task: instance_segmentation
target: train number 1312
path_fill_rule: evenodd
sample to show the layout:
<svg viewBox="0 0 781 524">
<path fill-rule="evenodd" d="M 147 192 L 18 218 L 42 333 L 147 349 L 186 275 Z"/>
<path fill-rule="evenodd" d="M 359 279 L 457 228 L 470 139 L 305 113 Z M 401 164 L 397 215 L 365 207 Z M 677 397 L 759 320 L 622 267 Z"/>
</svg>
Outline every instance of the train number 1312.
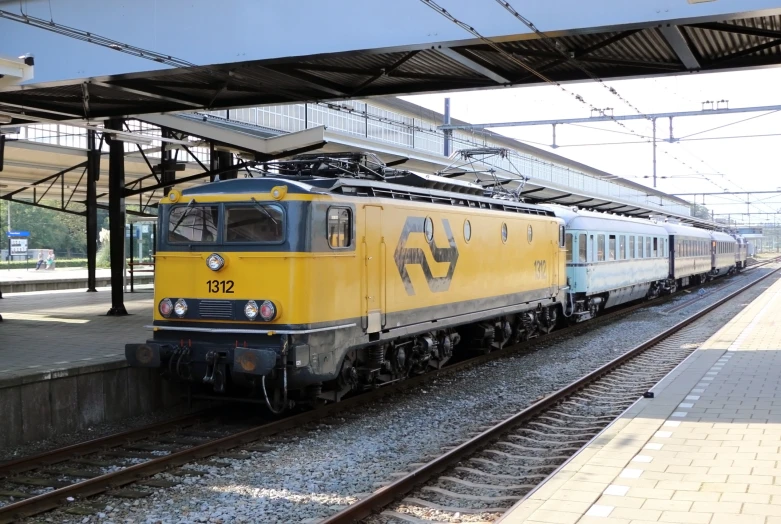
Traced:
<svg viewBox="0 0 781 524">
<path fill-rule="evenodd" d="M 535 274 L 535 279 L 542 280 L 547 278 L 547 268 L 545 260 L 534 260 Z"/>
<path fill-rule="evenodd" d="M 230 294 L 234 293 L 233 289 L 234 281 L 230 280 L 207 280 L 208 293 L 223 293 Z"/>
</svg>

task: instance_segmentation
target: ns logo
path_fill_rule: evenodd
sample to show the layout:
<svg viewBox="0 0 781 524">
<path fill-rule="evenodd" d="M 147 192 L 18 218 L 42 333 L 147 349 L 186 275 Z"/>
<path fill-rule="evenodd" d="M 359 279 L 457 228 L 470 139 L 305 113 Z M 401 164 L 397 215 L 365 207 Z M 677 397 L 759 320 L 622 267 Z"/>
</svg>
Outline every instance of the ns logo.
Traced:
<svg viewBox="0 0 781 524">
<path fill-rule="evenodd" d="M 406 221 L 394 253 L 394 259 L 408 295 L 415 295 L 415 291 L 407 269 L 408 265 L 420 265 L 422 269 L 430 291 L 435 293 L 447 291 L 452 280 L 459 255 L 458 249 L 448 219 L 442 219 L 443 228 L 448 240 L 449 246 L 442 248 L 436 246 L 433 236 L 433 224 L 430 218 L 416 217 L 408 217 Z M 447 274 L 441 277 L 434 277 L 423 249 L 419 248 L 409 248 L 405 247 L 411 233 L 424 233 L 431 256 L 438 263 L 449 262 Z"/>
</svg>

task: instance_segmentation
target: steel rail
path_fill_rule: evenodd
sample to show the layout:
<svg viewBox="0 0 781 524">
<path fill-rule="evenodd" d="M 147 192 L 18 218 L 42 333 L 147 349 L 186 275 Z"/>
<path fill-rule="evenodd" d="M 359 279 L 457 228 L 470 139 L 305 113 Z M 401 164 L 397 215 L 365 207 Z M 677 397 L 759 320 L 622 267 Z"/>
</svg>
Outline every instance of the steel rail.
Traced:
<svg viewBox="0 0 781 524">
<path fill-rule="evenodd" d="M 747 290 L 778 272 L 781 266 L 751 282 L 696 313 L 597 369 L 472 438 L 415 470 L 337 513 L 321 521 L 320 524 L 341 524 L 354 523 L 375 513 L 458 462 L 480 450 L 500 435 L 548 410 L 566 398 L 666 339 Z"/>
<path fill-rule="evenodd" d="M 182 464 L 223 452 L 284 431 L 297 428 L 307 424 L 370 402 L 399 391 L 413 388 L 434 379 L 454 374 L 472 367 L 505 357 L 544 342 L 551 341 L 594 327 L 595 323 L 581 323 L 554 332 L 550 334 L 446 366 L 440 370 L 417 376 L 336 403 L 328 404 L 310 412 L 306 412 L 250 429 L 119 470 L 0 507 L 0 524 L 4 524 L 52 510 L 67 503 L 68 497 L 85 498 L 118 488 Z M 0 472 L 18 473 L 33 470 L 49 461 L 60 462 L 67 460 L 70 455 L 95 453 L 115 442 L 122 442 L 129 435 L 135 435 L 147 428 L 112 435 L 1 465 Z M 627 315 L 646 306 L 659 304 L 658 300 L 633 305 L 597 318 L 598 325 Z M 185 417 L 167 423 L 173 425 L 187 419 Z"/>
<path fill-rule="evenodd" d="M 436 371 L 409 378 L 336 403 L 328 404 L 312 411 L 298 414 L 217 439 L 97 477 L 79 482 L 39 495 L 0 507 L 0 524 L 6 523 L 55 509 L 67 503 L 68 497 L 85 498 L 127 485 L 171 468 L 229 450 L 263 438 L 326 418 L 334 414 L 354 408 L 396 392 L 413 388 L 434 379 L 460 372 L 466 369 L 509 356 L 523 350 L 532 348 L 539 344 L 573 335 L 628 315 L 647 306 L 658 305 L 676 297 L 677 293 L 655 300 L 642 302 L 608 313 L 589 322 L 576 324 L 539 337 L 452 364 Z M 122 444 L 137 438 L 145 431 L 159 433 L 165 431 L 166 426 L 189 425 L 188 420 L 200 415 L 194 414 L 166 422 L 115 434 L 10 462 L 0 465 L 0 477 L 33 470 L 39 467 L 65 461 L 74 456 L 100 452 L 104 448 Z M 775 270 L 736 291 L 742 291 L 773 274 Z M 780 257 L 750 267 L 752 268 L 778 261 Z M 147 434 L 150 440 L 155 436 Z"/>
<path fill-rule="evenodd" d="M 11 476 L 66 461 L 75 457 L 98 452 L 102 449 L 106 449 L 141 440 L 150 440 L 159 435 L 194 425 L 200 422 L 214 410 L 214 408 L 208 408 L 201 411 L 176 418 L 100 437 L 94 439 L 47 451 L 31 456 L 0 463 L 0 481 Z"/>
</svg>

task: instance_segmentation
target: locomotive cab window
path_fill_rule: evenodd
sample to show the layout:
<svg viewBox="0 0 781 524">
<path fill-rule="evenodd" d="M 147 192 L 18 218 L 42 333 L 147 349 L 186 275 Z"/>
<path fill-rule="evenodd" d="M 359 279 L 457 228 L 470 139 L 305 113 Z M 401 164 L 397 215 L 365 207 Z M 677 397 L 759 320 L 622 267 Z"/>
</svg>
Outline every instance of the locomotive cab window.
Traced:
<svg viewBox="0 0 781 524">
<path fill-rule="evenodd" d="M 256 203 L 252 206 L 245 205 L 237 206 L 226 206 L 225 213 L 225 241 L 239 243 L 243 242 L 262 243 L 276 243 L 284 241 L 284 215 L 281 207 L 274 204 Z"/>
<path fill-rule="evenodd" d="M 186 243 L 217 242 L 217 235 L 219 210 L 218 206 L 188 205 L 172 207 L 169 215 L 168 230 L 168 241 L 172 243 Z"/>
<path fill-rule="evenodd" d="M 328 241 L 331 248 L 340 248 L 349 247 L 352 241 L 351 234 L 352 230 L 350 217 L 351 218 L 350 210 L 348 208 L 330 207 L 327 213 L 327 229 Z"/>
</svg>

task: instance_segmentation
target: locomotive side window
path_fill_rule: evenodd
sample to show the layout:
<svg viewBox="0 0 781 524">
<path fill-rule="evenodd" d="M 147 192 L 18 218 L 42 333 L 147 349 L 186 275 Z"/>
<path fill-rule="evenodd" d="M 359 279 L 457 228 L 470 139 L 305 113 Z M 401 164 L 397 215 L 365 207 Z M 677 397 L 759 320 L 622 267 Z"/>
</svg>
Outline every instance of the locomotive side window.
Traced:
<svg viewBox="0 0 781 524">
<path fill-rule="evenodd" d="M 226 230 L 225 237 L 225 242 L 249 242 L 272 243 L 284 241 L 284 220 L 282 207 L 274 204 L 264 204 L 256 202 L 254 206 L 226 206 L 225 215 L 225 226 Z"/>
<path fill-rule="evenodd" d="M 190 205 L 173 207 L 170 211 L 168 229 L 168 242 L 176 243 L 214 242 L 217 240 L 218 206 Z"/>
<path fill-rule="evenodd" d="M 334 207 L 330 207 L 327 213 L 327 232 L 329 245 L 333 248 L 342 248 L 351 246 L 351 234 L 352 230 L 350 216 L 350 210 L 346 208 Z"/>
<path fill-rule="evenodd" d="M 609 255 L 608 259 L 611 260 L 616 260 L 616 236 L 614 235 L 610 235 L 609 238 L 609 248 L 608 255 Z"/>
<path fill-rule="evenodd" d="M 573 241 L 572 234 L 567 233 L 565 236 L 566 258 L 566 262 L 573 262 Z"/>
<path fill-rule="evenodd" d="M 578 236 L 578 261 L 583 263 L 587 262 L 587 235 L 583 233 Z"/>
</svg>

